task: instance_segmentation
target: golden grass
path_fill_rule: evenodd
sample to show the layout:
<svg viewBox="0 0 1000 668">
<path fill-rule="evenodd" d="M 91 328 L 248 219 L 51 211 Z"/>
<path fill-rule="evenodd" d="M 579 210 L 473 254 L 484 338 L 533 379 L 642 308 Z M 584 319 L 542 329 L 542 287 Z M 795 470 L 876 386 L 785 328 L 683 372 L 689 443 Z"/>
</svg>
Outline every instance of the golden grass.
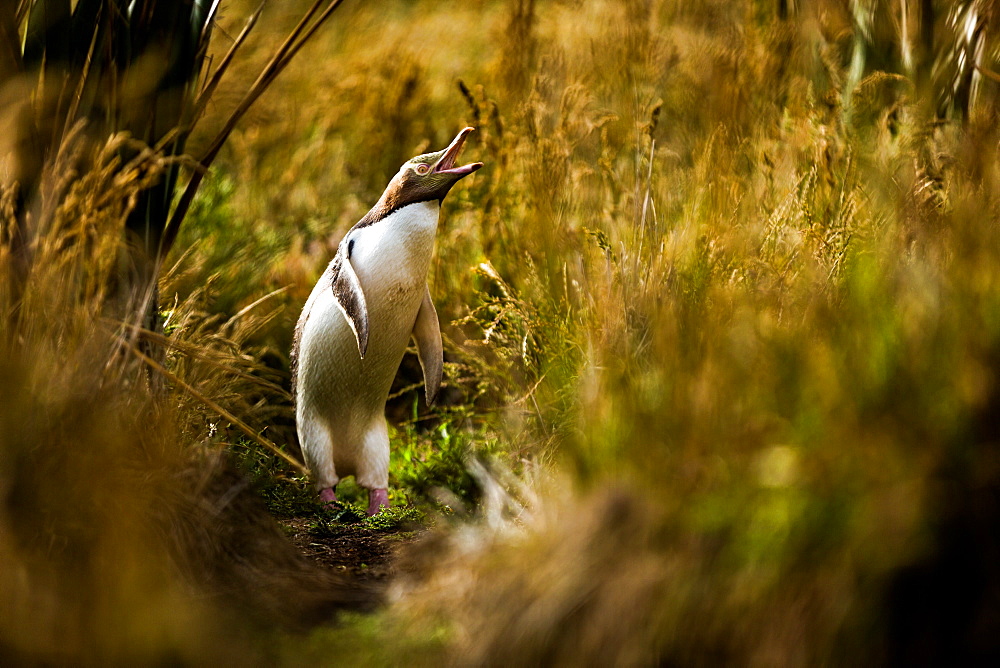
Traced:
<svg viewBox="0 0 1000 668">
<path fill-rule="evenodd" d="M 524 516 L 521 531 L 497 536 L 487 527 L 462 533 L 431 549 L 427 579 L 406 588 L 386 618 L 392 633 L 427 642 L 430 663 L 643 663 L 647 662 L 805 664 L 904 657 L 915 640 L 902 620 L 936 613 L 898 603 L 917 587 L 978 587 L 933 566 L 973 496 L 941 500 L 939 486 L 995 489 L 995 452 L 981 420 L 996 406 L 996 216 L 996 138 L 985 115 L 960 134 L 934 127 L 899 76 L 875 73 L 852 90 L 850 121 L 840 106 L 849 42 L 836 37 L 838 19 L 807 15 L 796 25 L 756 20 L 749 5 L 646 3 L 539 4 L 527 19 L 524 3 L 509 3 L 503 13 L 444 14 L 423 3 L 390 20 L 365 12 L 331 41 L 330 71 L 365 71 L 364 91 L 334 82 L 335 95 L 299 112 L 356 149 L 315 155 L 335 168 L 315 181 L 301 175 L 309 161 L 286 161 L 286 183 L 312 188 L 362 169 L 357 158 L 399 143 L 352 110 L 389 101 L 404 136 L 436 118 L 444 125 L 470 122 L 480 127 L 478 156 L 489 165 L 448 202 L 433 277 L 440 312 L 455 319 L 450 338 L 467 341 L 457 354 L 500 392 L 508 451 L 571 473 L 539 492 L 540 512 Z M 353 187 L 337 184 L 312 200 L 339 213 L 338 230 L 364 209 L 364 178 Z M 414 54 L 423 67 L 412 86 L 420 111 L 391 97 Z M 455 61 L 464 63 L 462 96 L 439 89 Z M 441 23 L 469 26 L 458 43 L 434 40 Z M 988 652 L 987 633 L 965 637 L 964 652 Z M 319 238 L 318 272 L 337 237 Z M 290 123 L 255 128 L 260 138 L 297 127 Z M 997 619 L 973 603 L 973 614 L 990 629 Z M 296 225 L 296 204 L 281 198 L 285 218 Z M 384 35 L 373 58 L 370 34 Z M 981 534 L 995 513 L 976 518 Z"/>
<path fill-rule="evenodd" d="M 851 26 L 833 2 L 783 23 L 753 2 L 480 2 L 443 6 L 430 2 L 349 5 L 324 39 L 310 45 L 232 138 L 177 244 L 188 251 L 160 287 L 166 304 L 179 294 L 171 369 L 243 421 L 287 435 L 288 398 L 279 387 L 293 320 L 342 233 L 370 206 L 400 162 L 425 148 L 440 146 L 464 123 L 479 128 L 467 155 L 488 165 L 448 196 L 430 280 L 447 341 L 449 402 L 435 417 L 495 443 L 496 461 L 474 469 L 486 494 L 480 520 L 445 527 L 412 556 L 413 570 L 384 612 L 273 650 L 287 663 L 341 657 L 392 664 L 858 664 L 907 661 L 922 638 L 933 638 L 937 658 L 988 659 L 1000 619 L 989 604 L 1000 587 L 995 573 L 1000 341 L 1000 197 L 995 110 L 984 102 L 964 124 L 932 122 L 925 97 L 893 73 L 877 73 L 847 85 Z M 215 447 L 231 433 L 189 395 L 174 393 L 173 412 L 136 430 L 173 458 Z M 31 361 L 16 388 L 67 373 L 66 387 L 88 386 L 90 375 Z M 185 623 L 195 613 L 182 606 L 168 626 L 193 658 L 208 652 Z M 31 335 L 45 355 L 8 345 L 7 358 L 51 360 L 60 336 Z M 47 599 L 10 574 L 0 581 L 24 607 Z M 128 610 L 144 585 L 123 580 L 106 610 Z M 144 493 L 122 474 L 119 501 L 136 493 L 135 518 L 145 517 Z M 30 327 L 67 326 L 40 300 Z M 250 603 L 274 611 L 299 584 Z M 257 317 L 229 318 L 279 288 Z M 32 562 L 0 535 L 0 548 L 30 572 Z M 57 490 L 70 483 L 35 472 L 30 479 Z M 70 319 L 85 341 L 94 336 L 85 316 Z M 189 545 L 215 546 L 208 533 L 191 530 Z M 121 635 L 124 648 L 150 636 L 142 629 Z M 51 405 L 42 390 L 11 395 Z M 32 433 L 17 442 L 47 443 L 48 433 Z M 51 299 L 65 299 L 65 283 L 55 282 Z M 8 425 L 28 408 L 0 412 Z M 220 364 L 246 372 L 220 376 Z M 106 571 L 81 575 L 88 586 Z M 103 341 L 98 358 L 115 358 Z"/>
<path fill-rule="evenodd" d="M 162 166 L 153 155 L 124 167 L 118 161 L 122 135 L 96 146 L 77 132 L 64 141 L 56 161 L 47 169 L 27 262 L 6 252 L 0 255 L 2 332 L 0 343 L 0 553 L 5 565 L 0 571 L 0 652 L 7 661 L 65 663 L 201 662 L 212 657 L 243 661 L 261 661 L 261 647 L 244 644 L 247 632 L 275 627 L 293 628 L 332 616 L 337 609 L 369 607 L 378 593 L 352 586 L 305 561 L 284 538 L 241 476 L 227 460 L 216 425 L 223 419 L 200 399 L 233 413 L 265 419 L 274 415 L 253 407 L 283 393 L 243 344 L 247 332 L 268 322 L 248 309 L 219 324 L 198 311 L 198 295 L 176 305 L 167 337 L 138 332 L 133 323 L 123 321 L 114 286 L 125 254 L 122 230 L 136 192 L 154 178 Z M 137 340 L 149 336 L 175 355 L 167 392 L 155 392 L 156 372 L 143 364 Z M 8 207 L 3 229 L 11 229 L 13 209 Z"/>
</svg>

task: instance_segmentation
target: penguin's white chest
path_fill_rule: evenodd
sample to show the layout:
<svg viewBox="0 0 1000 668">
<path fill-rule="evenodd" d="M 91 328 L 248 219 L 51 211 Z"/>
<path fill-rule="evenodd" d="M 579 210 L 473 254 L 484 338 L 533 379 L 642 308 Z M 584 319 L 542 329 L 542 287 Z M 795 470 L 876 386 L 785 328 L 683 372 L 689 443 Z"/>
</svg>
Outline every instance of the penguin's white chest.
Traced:
<svg viewBox="0 0 1000 668">
<path fill-rule="evenodd" d="M 364 359 L 360 356 L 357 340 L 327 281 L 321 280 L 314 289 L 307 304 L 300 344 L 297 398 L 298 409 L 322 415 L 328 421 L 333 440 L 341 442 L 338 451 L 351 450 L 376 423 L 383 422 L 385 400 L 410 338 L 424 292 L 439 214 L 439 203 L 435 202 L 408 205 L 374 224 L 350 231 L 340 245 L 347 244 L 348 259 L 358 278 L 366 303 L 369 328 L 368 346 Z"/>
<path fill-rule="evenodd" d="M 413 306 L 413 317 L 415 317 L 432 254 L 440 205 L 435 201 L 414 204 L 404 207 L 377 223 L 352 231 L 345 240 L 348 244 L 350 261 L 358 277 L 365 295 L 373 334 L 381 324 L 409 314 L 400 312 L 400 307 Z M 412 318 L 407 325 L 412 326 Z"/>
</svg>

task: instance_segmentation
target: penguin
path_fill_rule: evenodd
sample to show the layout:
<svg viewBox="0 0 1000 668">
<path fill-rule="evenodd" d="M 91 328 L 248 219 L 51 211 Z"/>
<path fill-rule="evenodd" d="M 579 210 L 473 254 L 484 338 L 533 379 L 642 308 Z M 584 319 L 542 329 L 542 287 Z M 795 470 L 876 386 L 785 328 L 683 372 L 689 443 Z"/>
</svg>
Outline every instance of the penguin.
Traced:
<svg viewBox="0 0 1000 668">
<path fill-rule="evenodd" d="M 433 404 L 441 383 L 443 363 L 442 342 L 438 318 L 426 283 L 442 201 L 456 182 L 484 166 L 481 161 L 456 167 L 455 162 L 472 127 L 465 127 L 443 151 L 416 156 L 403 164 L 373 207 L 343 237 L 334 256 L 308 298 L 296 325 L 291 359 L 297 430 L 301 448 L 323 504 L 336 503 L 335 487 L 342 478 L 353 474 L 358 484 L 368 490 L 370 516 L 389 506 L 388 491 L 389 442 L 384 410 L 389 391 L 411 336 L 415 341 L 424 379 L 427 406 Z"/>
</svg>

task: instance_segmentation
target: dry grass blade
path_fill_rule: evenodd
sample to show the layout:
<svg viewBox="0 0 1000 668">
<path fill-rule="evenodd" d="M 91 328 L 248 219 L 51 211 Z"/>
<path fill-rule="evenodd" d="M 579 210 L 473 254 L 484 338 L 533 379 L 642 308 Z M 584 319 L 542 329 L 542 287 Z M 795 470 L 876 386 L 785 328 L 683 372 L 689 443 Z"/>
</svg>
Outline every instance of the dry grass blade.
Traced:
<svg viewBox="0 0 1000 668">
<path fill-rule="evenodd" d="M 244 316 L 261 304 L 287 292 L 287 286 L 283 286 L 265 294 L 241 309 L 231 319 L 233 320 L 238 319 Z"/>
<path fill-rule="evenodd" d="M 83 65 L 71 103 L 69 110 L 66 116 L 62 136 L 68 136 L 71 125 L 77 120 L 81 101 L 93 61 L 99 30 L 96 26 Z M 101 17 L 99 12 L 97 17 L 99 22 Z M 104 6 L 103 4 L 100 9 L 103 10 Z"/>
<path fill-rule="evenodd" d="M 229 67 L 236 53 L 243 44 L 255 26 L 264 9 L 265 5 L 262 3 L 251 15 L 229 49 L 200 93 L 195 105 L 194 110 L 187 124 L 193 126 L 202 116 L 211 98 Z"/>
<path fill-rule="evenodd" d="M 249 438 L 277 456 L 286 462 L 302 475 L 308 475 L 308 469 L 299 461 L 281 449 L 275 444 L 255 431 L 248 425 L 215 402 L 179 378 L 153 359 L 141 351 L 132 344 L 129 348 L 131 353 L 169 381 L 180 387 L 192 396 L 229 421 Z"/>
<path fill-rule="evenodd" d="M 104 322 L 114 327 L 124 327 L 133 331 L 137 339 L 149 340 L 166 349 L 173 349 L 186 356 L 208 364 L 230 376 L 244 380 L 261 388 L 282 399 L 291 400 L 292 396 L 286 389 L 276 383 L 257 376 L 237 368 L 230 363 L 216 359 L 205 352 L 202 346 L 178 340 L 172 337 L 131 324 L 104 318 Z"/>
<path fill-rule="evenodd" d="M 1000 74 L 990 69 L 986 68 L 982 66 L 978 63 L 973 63 L 974 68 L 979 72 L 991 80 L 1000 83 Z"/>
<path fill-rule="evenodd" d="M 343 0 L 333 0 L 311 26 L 303 33 L 310 20 L 322 4 L 324 0 L 316 0 L 262 70 L 260 74 L 209 146 L 199 161 L 203 167 L 207 168 L 211 164 L 238 123 L 249 109 L 302 46 L 341 4 Z M 204 176 L 204 172 L 196 171 L 192 175 L 169 220 L 164 236 L 164 250 L 170 249 Z"/>
<path fill-rule="evenodd" d="M 284 41 L 274 53 L 257 78 L 208 148 L 200 162 L 206 166 L 211 163 L 236 125 L 273 80 L 284 68 L 302 45 L 331 14 L 341 4 L 342 0 L 333 0 L 302 38 L 298 39 L 324 0 L 316 0 Z"/>
</svg>

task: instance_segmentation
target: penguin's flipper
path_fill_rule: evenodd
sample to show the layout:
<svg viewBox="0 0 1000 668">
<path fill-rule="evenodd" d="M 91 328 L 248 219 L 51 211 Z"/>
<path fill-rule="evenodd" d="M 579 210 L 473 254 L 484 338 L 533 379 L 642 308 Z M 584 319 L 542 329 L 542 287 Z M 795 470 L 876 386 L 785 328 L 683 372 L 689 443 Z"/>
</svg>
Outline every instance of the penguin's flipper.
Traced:
<svg viewBox="0 0 1000 668">
<path fill-rule="evenodd" d="M 369 330 L 368 312 L 365 297 L 358 278 L 347 255 L 342 253 L 337 257 L 340 261 L 334 268 L 334 275 L 332 279 L 332 290 L 338 305 L 344 314 L 356 337 L 360 355 L 363 360 L 367 349 Z"/>
<path fill-rule="evenodd" d="M 422 368 L 424 377 L 426 402 L 428 406 L 433 405 L 441 384 L 443 368 L 443 349 L 439 321 L 428 288 L 425 283 L 424 295 L 413 328 L 412 335 L 417 345 L 418 358 Z"/>
</svg>

